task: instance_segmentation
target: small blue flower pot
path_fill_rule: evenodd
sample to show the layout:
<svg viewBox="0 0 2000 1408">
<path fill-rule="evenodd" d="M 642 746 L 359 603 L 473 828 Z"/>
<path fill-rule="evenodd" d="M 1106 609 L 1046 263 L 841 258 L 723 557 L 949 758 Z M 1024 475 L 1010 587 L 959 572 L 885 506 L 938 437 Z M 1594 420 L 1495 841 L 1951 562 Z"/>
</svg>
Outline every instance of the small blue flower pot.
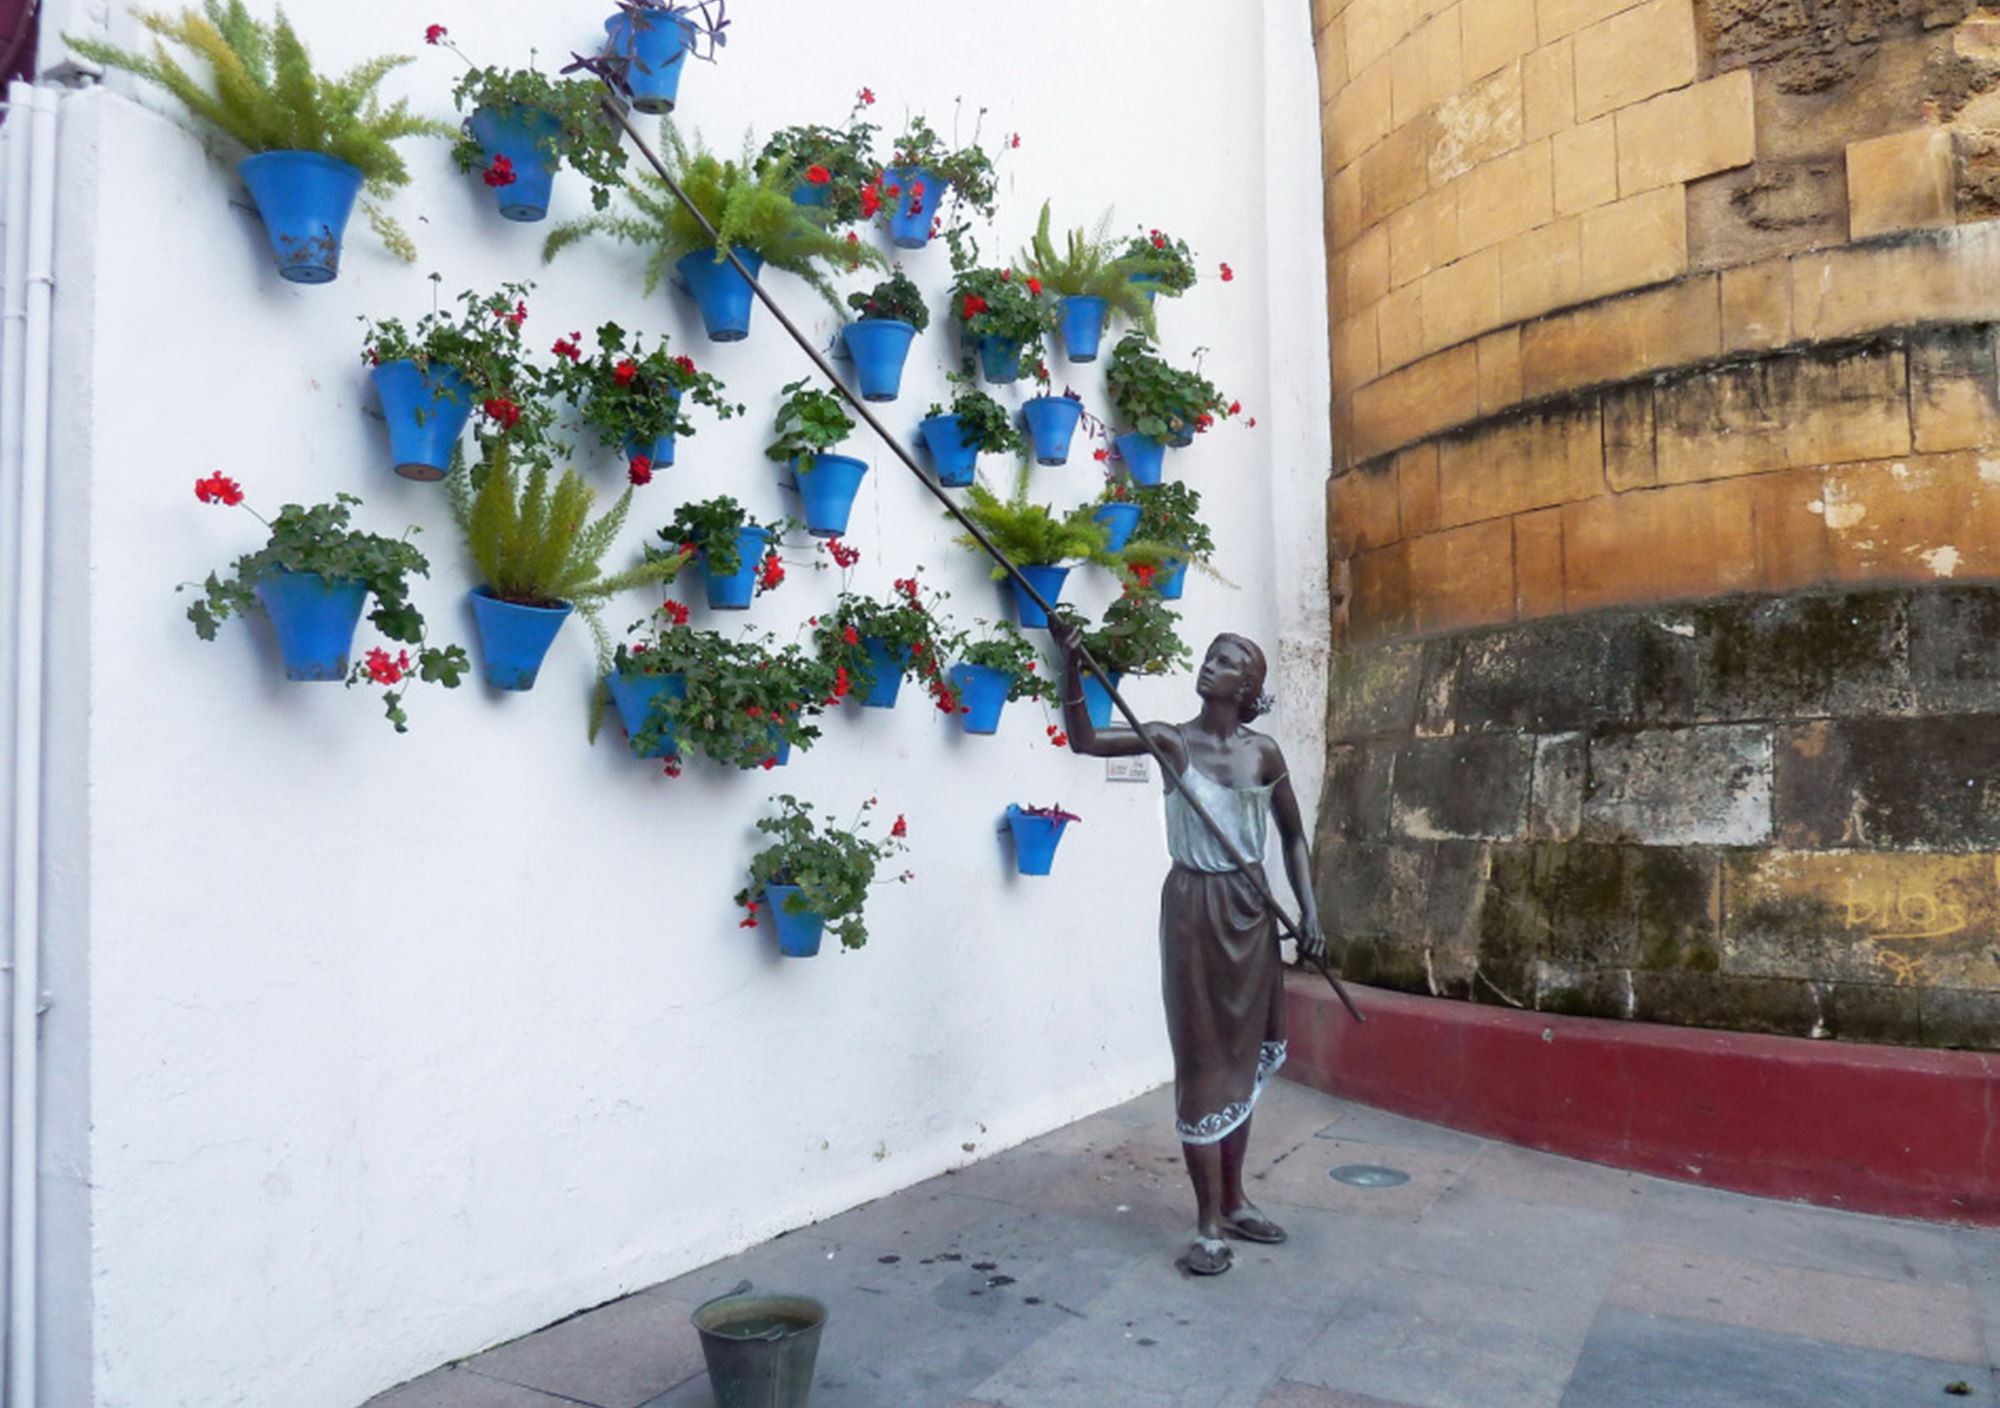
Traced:
<svg viewBox="0 0 2000 1408">
<path fill-rule="evenodd" d="M 1159 485 L 1162 480 L 1166 443 L 1139 432 L 1133 431 L 1115 437 L 1114 444 L 1132 482 L 1149 487 Z"/>
<path fill-rule="evenodd" d="M 1050 874 L 1055 853 L 1067 821 L 1024 813 L 1016 803 L 1007 807 L 1006 819 L 1015 841 L 1017 869 L 1021 875 L 1044 876 Z"/>
<path fill-rule="evenodd" d="M 1183 596 L 1188 563 L 1181 559 L 1168 559 L 1163 568 L 1158 581 L 1159 594 L 1163 600 L 1180 600 Z"/>
<path fill-rule="evenodd" d="M 727 259 L 717 263 L 713 249 L 695 251 L 675 263 L 679 284 L 695 299 L 710 341 L 731 342 L 746 339 L 754 296 L 751 285 Z M 733 249 L 753 277 L 760 277 L 764 261 L 762 256 L 740 245 Z"/>
<path fill-rule="evenodd" d="M 1018 380 L 1024 344 L 1018 341 L 992 336 L 979 338 L 979 353 L 983 375 L 988 382 L 994 384 L 1009 384 Z"/>
<path fill-rule="evenodd" d="M 678 745 L 671 726 L 661 721 L 656 743 L 642 751 L 638 743 L 658 702 L 663 698 L 685 698 L 686 682 L 682 675 L 621 674 L 615 671 L 605 678 L 635 754 L 645 758 L 662 758 L 678 754 Z"/>
<path fill-rule="evenodd" d="M 1158 287 L 1163 281 L 1158 275 L 1150 274 L 1134 274 L 1129 277 L 1128 282 L 1143 285 L 1142 292 L 1149 305 L 1154 304 L 1159 291 Z"/>
<path fill-rule="evenodd" d="M 633 13 L 621 11 L 605 21 L 607 55 L 628 60 L 625 84 L 635 110 L 649 114 L 664 114 L 674 110 L 680 78 L 686 67 L 685 56 L 695 37 L 691 23 L 650 12 Z"/>
<path fill-rule="evenodd" d="M 957 664 L 949 670 L 950 683 L 959 691 L 963 711 L 960 716 L 965 732 L 980 735 L 995 735 L 1009 694 L 1013 686 L 1013 676 L 1008 672 L 975 664 Z"/>
<path fill-rule="evenodd" d="M 503 690 L 524 691 L 532 688 L 547 652 L 573 608 L 568 603 L 558 607 L 540 607 L 507 602 L 493 595 L 484 585 L 470 593 L 476 626 L 481 636 L 483 675 L 489 684 Z"/>
<path fill-rule="evenodd" d="M 774 750 L 767 756 L 774 766 L 788 766 L 791 749 L 790 742 L 782 737 L 782 730 L 777 726 L 772 726 L 768 733 Z M 742 765 L 743 770 L 760 769 L 766 759 L 760 759 L 755 762 Z"/>
<path fill-rule="evenodd" d="M 329 578 L 313 573 L 285 572 L 258 580 L 253 589 L 270 619 L 278 639 L 287 678 L 294 681 L 335 681 L 347 678 L 353 638 L 367 594 L 367 587 L 360 579 Z"/>
<path fill-rule="evenodd" d="M 824 916 L 811 911 L 789 912 L 786 907 L 787 900 L 802 893 L 799 886 L 771 884 L 765 887 L 765 900 L 777 930 L 781 955 L 786 957 L 805 958 L 816 956 L 819 952 L 824 926 Z"/>
<path fill-rule="evenodd" d="M 1193 419 L 1189 418 L 1182 421 L 1182 428 L 1177 432 L 1170 434 L 1167 443 L 1175 448 L 1186 448 L 1192 445 L 1196 432 Z"/>
<path fill-rule="evenodd" d="M 1140 519 L 1141 509 L 1137 504 L 1118 502 L 1103 504 L 1092 515 L 1094 521 L 1105 526 L 1109 534 L 1106 545 L 1108 552 L 1121 552 L 1129 541 Z"/>
<path fill-rule="evenodd" d="M 979 445 L 966 443 L 959 416 L 955 413 L 927 418 L 919 424 L 920 433 L 933 458 L 937 483 L 945 487 L 965 487 L 975 482 Z"/>
<path fill-rule="evenodd" d="M 445 477 L 452 452 L 474 408 L 477 387 L 454 368 L 434 362 L 426 374 L 414 361 L 402 360 L 375 366 L 371 374 L 388 428 L 392 458 L 397 474 L 407 478 L 434 482 Z"/>
<path fill-rule="evenodd" d="M 871 402 L 885 402 L 897 399 L 906 358 L 916 333 L 914 325 L 900 320 L 868 319 L 849 324 L 844 330 L 846 346 L 854 363 L 864 400 Z"/>
<path fill-rule="evenodd" d="M 1111 726 L 1114 711 L 1111 696 L 1095 675 L 1086 673 L 1082 681 L 1082 690 L 1089 720 L 1095 729 L 1104 729 Z M 1124 677 L 1122 673 L 1114 671 L 1109 673 L 1112 686 L 1116 689 Z"/>
<path fill-rule="evenodd" d="M 1019 571 L 1030 582 L 1041 597 L 1052 605 L 1058 601 L 1065 581 L 1071 569 L 1067 566 L 1032 565 L 1020 567 Z M 1019 623 L 1023 627 L 1046 629 L 1049 623 L 1046 613 L 1030 599 L 1017 582 L 1010 577 L 1009 582 L 1013 590 Z"/>
<path fill-rule="evenodd" d="M 1071 443 L 1083 410 L 1081 400 L 1066 396 L 1042 395 L 1028 399 L 1022 406 L 1022 416 L 1031 438 L 1038 463 L 1044 465 L 1066 465 Z"/>
<path fill-rule="evenodd" d="M 361 170 L 346 162 L 317 152 L 275 151 L 248 156 L 239 163 L 239 173 L 252 194 L 264 221 L 281 278 L 309 285 L 335 280 L 344 232 L 363 181 Z"/>
<path fill-rule="evenodd" d="M 867 655 L 873 681 L 862 702 L 866 707 L 895 708 L 904 675 L 910 667 L 912 657 L 908 650 L 891 651 L 883 639 L 872 636 L 862 636 L 862 645 Z"/>
<path fill-rule="evenodd" d="M 884 171 L 882 185 L 899 187 L 896 210 L 891 215 L 890 230 L 892 243 L 902 249 L 922 249 L 929 243 L 934 219 L 949 189 L 949 183 L 923 168 L 891 168 Z M 921 197 L 914 195 L 914 188 L 921 183 L 923 188 Z"/>
<path fill-rule="evenodd" d="M 846 533 L 854 501 L 868 466 L 864 461 L 853 457 L 822 452 L 814 456 L 811 470 L 800 469 L 796 456 L 792 462 L 809 532 L 818 537 L 836 537 Z"/>
<path fill-rule="evenodd" d="M 653 469 L 671 467 L 675 462 L 677 437 L 672 431 L 657 438 L 649 444 L 637 440 L 627 439 L 622 448 L 627 461 L 642 455 L 648 458 Z M 682 395 L 676 391 L 668 396 L 677 412 Z"/>
<path fill-rule="evenodd" d="M 803 207 L 822 208 L 830 203 L 833 191 L 832 183 L 814 184 L 809 181 L 802 181 L 795 185 L 792 194 L 792 199 L 795 204 Z"/>
<path fill-rule="evenodd" d="M 1073 363 L 1091 362 L 1097 358 L 1107 315 L 1107 300 L 1098 296 L 1065 296 L 1060 302 L 1063 335 L 1069 361 Z"/>
<path fill-rule="evenodd" d="M 738 571 L 728 576 L 720 576 L 709 569 L 706 549 L 697 553 L 703 572 L 707 603 L 711 610 L 740 610 L 748 608 L 753 598 L 756 578 L 768 538 L 767 530 L 758 526 L 744 526 L 737 531 L 737 543 L 741 564 Z"/>
<path fill-rule="evenodd" d="M 545 219 L 557 165 L 550 155 L 558 150 L 562 131 L 558 118 L 539 110 L 511 105 L 503 108 L 479 108 L 468 120 L 468 129 L 484 149 L 489 168 L 495 156 L 505 156 L 511 164 L 516 178 L 512 183 L 493 188 L 501 216 L 517 222 L 535 222 Z"/>
</svg>

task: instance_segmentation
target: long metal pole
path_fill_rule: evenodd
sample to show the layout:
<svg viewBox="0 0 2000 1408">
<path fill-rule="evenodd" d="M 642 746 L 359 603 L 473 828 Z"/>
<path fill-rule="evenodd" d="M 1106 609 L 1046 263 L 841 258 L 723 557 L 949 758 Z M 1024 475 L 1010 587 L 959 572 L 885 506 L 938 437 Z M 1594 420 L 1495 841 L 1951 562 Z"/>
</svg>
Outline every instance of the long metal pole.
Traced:
<svg viewBox="0 0 2000 1408">
<path fill-rule="evenodd" d="M 731 248 L 724 250 L 729 262 L 826 379 L 907 468 L 1037 607 L 1047 613 L 1055 610 L 1017 566 L 1003 554 L 979 526 L 925 473 L 899 439 L 878 420 L 866 401 L 854 395 L 827 360 L 793 322 Z M 1105 689 L 1112 703 L 1159 764 L 1164 775 L 1223 848 L 1232 865 L 1250 880 L 1282 929 L 1304 949 L 1304 938 L 1296 924 L 1277 902 L 1260 867 L 1252 864 L 1226 835 L 1193 792 L 1182 785 L 1169 760 L 1147 734 L 1141 721 L 1088 650 L 1078 645 L 1081 662 Z M 668 190 L 720 246 L 719 233 L 682 190 L 617 100 L 607 95 L 602 108 L 630 138 Z M 1366 1021 L 1344 986 L 1324 961 L 1314 962 L 1356 1022 Z"/>
</svg>

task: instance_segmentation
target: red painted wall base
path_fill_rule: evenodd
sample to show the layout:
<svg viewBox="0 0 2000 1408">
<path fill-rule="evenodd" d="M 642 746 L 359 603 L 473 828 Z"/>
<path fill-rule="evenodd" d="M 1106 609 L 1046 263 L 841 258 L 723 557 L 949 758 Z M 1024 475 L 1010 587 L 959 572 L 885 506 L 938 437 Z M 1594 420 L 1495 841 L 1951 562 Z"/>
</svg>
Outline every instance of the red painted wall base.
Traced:
<svg viewBox="0 0 2000 1408">
<path fill-rule="evenodd" d="M 1972 1052 L 1926 1051 L 1547 1015 L 1359 987 L 1351 990 L 1368 1021 L 1355 1025 L 1320 976 L 1293 972 L 1287 976 L 1288 1077 L 1333 1095 L 1511 1143 L 1682 1181 L 1872 1213 L 1961 1223 L 2000 1224 L 2000 1057 Z"/>
</svg>

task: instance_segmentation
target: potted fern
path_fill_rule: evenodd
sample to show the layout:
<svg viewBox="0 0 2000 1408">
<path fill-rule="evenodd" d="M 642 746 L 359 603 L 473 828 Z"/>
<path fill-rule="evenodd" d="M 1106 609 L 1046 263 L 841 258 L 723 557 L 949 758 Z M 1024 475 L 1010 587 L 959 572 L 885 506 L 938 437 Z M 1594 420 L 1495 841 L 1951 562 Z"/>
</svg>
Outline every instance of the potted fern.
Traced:
<svg viewBox="0 0 2000 1408">
<path fill-rule="evenodd" d="M 775 588 L 785 576 L 774 547 L 788 525 L 783 521 L 768 525 L 757 523 L 733 497 L 719 496 L 708 500 L 680 505 L 671 524 L 660 529 L 657 536 L 669 545 L 673 556 L 684 560 L 691 555 L 700 563 L 704 576 L 707 605 L 713 610 L 747 610 L 753 596 Z"/>
<path fill-rule="evenodd" d="M 961 270 L 951 286 L 951 306 L 960 323 L 962 340 L 968 360 L 976 347 L 981 369 L 989 383 L 1004 384 L 1018 380 L 1023 355 L 1031 346 L 1038 349 L 1051 324 L 1051 313 L 1024 279 L 1017 279 L 1011 269 L 973 268 Z"/>
<path fill-rule="evenodd" d="M 192 52 L 207 69 L 207 82 L 200 81 L 157 40 L 150 57 L 97 41 L 64 38 L 78 54 L 106 66 L 123 69 L 164 87 L 208 129 L 246 152 L 237 167 L 263 219 L 281 277 L 296 283 L 321 284 L 336 278 L 344 231 L 357 199 L 384 245 L 401 260 L 415 260 L 414 246 L 379 204 L 411 179 L 394 142 L 409 136 L 450 134 L 447 126 L 413 115 L 403 99 L 384 108 L 376 91 L 389 72 L 413 60 L 403 55 L 373 59 L 334 79 L 315 72 L 305 46 L 281 11 L 270 25 L 253 18 L 241 0 L 204 0 L 204 7 L 173 14 L 134 12 L 145 29 Z"/>
<path fill-rule="evenodd" d="M 1140 585 L 1154 587 L 1165 600 L 1179 600 L 1183 595 L 1186 570 L 1191 564 L 1207 569 L 1215 547 L 1211 530 L 1200 517 L 1201 495 L 1191 487 L 1179 482 L 1137 489 L 1134 496 L 1140 511 L 1132 540 L 1124 546 L 1119 559 L 1129 574 L 1140 574 Z"/>
<path fill-rule="evenodd" d="M 442 43 L 467 63 L 467 71 L 452 90 L 456 107 L 467 114 L 451 153 L 461 173 L 479 172 L 485 185 L 494 191 L 500 215 L 516 222 L 538 222 L 546 217 L 556 172 L 568 165 L 590 182 L 593 207 L 606 210 L 611 188 L 621 182 L 625 156 L 618 131 L 603 113 L 603 86 L 595 77 L 552 77 L 535 68 L 507 69 L 477 66 L 448 39 Z"/>
<path fill-rule="evenodd" d="M 880 178 L 880 194 L 893 244 L 902 249 L 923 249 L 941 224 L 941 211 L 948 193 L 959 204 L 992 217 L 997 187 L 992 160 L 979 145 L 976 130 L 972 142 L 963 147 L 948 147 L 921 114 L 911 117 L 894 145 L 892 159 Z"/>
<path fill-rule="evenodd" d="M 1090 234 L 1076 228 L 1067 232 L 1064 248 L 1059 251 L 1051 236 L 1051 207 L 1045 200 L 1033 239 L 1017 260 L 1018 266 L 1058 303 L 1063 340 L 1071 363 L 1096 360 L 1103 332 L 1112 314 L 1124 316 L 1149 338 L 1156 337 L 1152 306 L 1133 279 L 1140 275 L 1165 273 L 1167 263 L 1116 252 L 1108 233 L 1111 214 L 1107 211 Z"/>
<path fill-rule="evenodd" d="M 218 473 L 196 482 L 195 493 L 204 504 L 242 507 L 269 530 L 264 547 L 236 559 L 227 576 L 209 573 L 187 615 L 201 640 L 214 641 L 221 622 L 260 607 L 272 621 L 289 681 L 367 682 L 385 686 L 385 715 L 398 733 L 408 731 L 399 685 L 412 678 L 456 688 L 469 662 L 462 646 L 428 647 L 424 617 L 409 600 L 409 577 L 428 575 L 429 561 L 407 538 L 393 539 L 351 528 L 351 510 L 362 501 L 342 492 L 331 502 L 310 507 L 287 503 L 271 521 L 249 509 L 239 484 Z M 417 658 L 375 647 L 350 668 L 353 635 L 369 596 L 377 603 L 368 618 L 391 641 L 417 647 Z"/>
<path fill-rule="evenodd" d="M 815 124 L 789 126 L 774 132 L 757 155 L 760 166 L 781 169 L 790 175 L 794 203 L 815 208 L 829 228 L 840 228 L 873 216 L 881 204 L 873 149 L 877 128 L 858 118 L 872 100 L 872 94 L 856 102 L 845 125 L 838 128 Z"/>
<path fill-rule="evenodd" d="M 1058 702 L 1056 683 L 1040 669 L 1041 661 L 1036 651 L 1017 627 L 1005 621 L 996 623 L 979 622 L 986 634 L 962 646 L 948 676 L 961 698 L 960 719 L 967 734 L 990 735 L 996 733 L 1005 704 L 1021 699 L 1034 698 L 1049 706 Z"/>
<path fill-rule="evenodd" d="M 395 472 L 407 478 L 432 481 L 444 479 L 454 447 L 476 408 L 494 430 L 538 443 L 554 419 L 539 391 L 538 375 L 525 363 L 520 328 L 527 315 L 525 299 L 531 285 L 510 283 L 491 294 L 462 291 L 456 313 L 433 309 L 410 328 L 394 317 L 378 323 L 364 317 L 363 361 L 369 365 L 389 434 Z"/>
<path fill-rule="evenodd" d="M 817 657 L 859 692 L 866 707 L 894 708 L 906 673 L 916 672 L 942 712 L 955 713 L 958 705 L 956 692 L 944 675 L 944 661 L 953 643 L 952 633 L 933 611 L 945 594 L 933 592 L 927 605 L 916 577 L 896 580 L 891 596 L 885 601 L 844 590 L 833 607 L 817 616 L 812 637 Z"/>
<path fill-rule="evenodd" d="M 873 798 L 863 803 L 847 827 L 816 820 L 811 806 L 783 793 L 775 799 L 780 814 L 758 820 L 757 829 L 773 838 L 750 862 L 748 885 L 734 897 L 747 913 L 741 927 L 755 928 L 761 909 L 771 912 L 784 957 L 812 957 L 818 953 L 823 933 L 831 929 L 845 950 L 862 947 L 868 938 L 863 917 L 868 890 L 882 864 L 903 849 L 908 826 L 900 815 L 884 840 L 862 836 L 866 815 L 876 804 Z M 913 873 L 905 870 L 896 880 L 907 883 Z"/>
<path fill-rule="evenodd" d="M 1116 415 L 1130 428 L 1113 441 L 1133 481 L 1146 486 L 1160 483 L 1166 446 L 1190 444 L 1194 433 L 1212 423 L 1216 415 L 1229 415 L 1231 403 L 1197 370 L 1182 370 L 1169 364 L 1136 332 L 1123 337 L 1114 349 L 1107 372 L 1107 387 Z"/>
<path fill-rule="evenodd" d="M 1178 297 L 1194 285 L 1198 275 L 1192 252 L 1186 241 L 1166 234 L 1155 228 L 1134 236 L 1127 242 L 1123 254 L 1126 259 L 1155 261 L 1156 268 L 1132 273 L 1131 281 L 1138 286 L 1149 306 L 1160 292 L 1170 297 Z"/>
<path fill-rule="evenodd" d="M 625 95 L 638 112 L 657 115 L 673 112 L 687 54 L 713 61 L 715 49 L 726 43 L 726 0 L 695 0 L 617 0 L 616 12 L 603 23 L 608 39 L 600 62 L 588 66 Z M 708 53 L 700 52 L 700 39 L 708 39 Z"/>
<path fill-rule="evenodd" d="M 496 441 L 479 465 L 469 470 L 461 457 L 446 483 L 453 511 L 484 584 L 470 593 L 474 617 L 481 636 L 484 677 L 494 688 L 515 691 L 531 689 L 556 634 L 574 610 L 589 623 L 601 658 L 610 656 L 609 642 L 599 616 L 601 605 L 614 594 L 638 586 L 671 581 L 686 559 L 660 555 L 626 571 L 605 576 L 601 563 L 629 513 L 632 490 L 628 487 L 613 506 L 593 522 L 589 517 L 596 493 L 574 469 L 566 469 L 553 484 L 547 464 L 534 463 L 523 482 L 517 473 L 508 441 Z"/>
<path fill-rule="evenodd" d="M 1058 601 L 1073 560 L 1107 561 L 1104 528 L 1092 520 L 1090 505 L 1080 506 L 1060 515 L 1047 506 L 1026 500 L 1024 478 L 1010 498 L 1003 500 L 979 483 L 971 487 L 965 512 L 1003 554 L 1016 565 L 1046 603 Z M 993 567 L 993 579 L 1011 581 L 1020 625 L 1045 629 L 1049 623 L 1044 611 L 1000 566 Z M 967 534 L 955 541 L 976 549 L 979 545 Z"/>
<path fill-rule="evenodd" d="M 858 316 L 843 329 L 843 340 L 853 362 L 864 399 L 876 403 L 896 400 L 906 359 L 915 336 L 927 329 L 930 315 L 919 289 L 898 267 L 889 277 L 870 290 L 851 293 L 847 300 Z"/>
<path fill-rule="evenodd" d="M 685 408 L 689 402 L 707 407 L 722 421 L 744 412 L 744 406 L 728 401 L 722 381 L 697 367 L 691 356 L 671 354 L 666 336 L 649 352 L 640 337 L 630 338 L 617 323 L 605 323 L 596 332 L 598 351 L 592 358 L 584 356 L 578 331 L 556 341 L 554 385 L 578 406 L 579 419 L 604 445 L 618 448 L 627 462 L 629 481 L 636 486 L 650 483 L 655 470 L 675 464 L 678 439 L 695 434 L 695 427 Z"/>
<path fill-rule="evenodd" d="M 645 249 L 645 290 L 649 295 L 669 273 L 695 299 L 711 341 L 736 341 L 747 337 L 753 290 L 728 257 L 732 252 L 755 278 L 767 263 L 802 278 L 838 312 L 843 305 L 826 275 L 869 265 L 887 268 L 880 252 L 833 235 L 792 200 L 783 168 L 758 164 L 749 141 L 740 160 L 724 161 L 705 150 L 697 134 L 692 147 L 671 123 L 662 127 L 663 159 L 675 181 L 722 238 L 718 245 L 656 175 L 645 173 L 625 187 L 629 211 L 601 213 L 559 226 L 544 243 L 546 261 L 588 234 L 602 234 Z"/>
<path fill-rule="evenodd" d="M 938 484 L 948 487 L 964 487 L 974 482 L 977 459 L 981 453 L 1019 453 L 1024 443 L 1006 408 L 975 385 L 970 374 L 954 372 L 946 377 L 955 388 L 948 412 L 943 403 L 932 403 L 918 429 L 932 456 Z"/>
<path fill-rule="evenodd" d="M 1128 675 L 1154 675 L 1189 666 L 1192 655 L 1177 633 L 1178 616 L 1164 605 L 1158 593 L 1145 588 L 1134 581 L 1110 604 L 1097 626 L 1086 628 L 1083 621 L 1065 608 L 1065 621 L 1080 630 L 1082 644 L 1109 676 L 1114 689 Z M 1081 686 L 1092 725 L 1102 730 L 1112 723 L 1111 697 L 1095 675 L 1085 673 Z"/>
<path fill-rule="evenodd" d="M 845 534 L 856 494 L 869 465 L 853 456 L 828 453 L 829 447 L 843 442 L 856 425 L 836 393 L 809 387 L 805 378 L 786 385 L 774 425 L 774 438 L 765 452 L 770 459 L 791 466 L 804 509 L 807 528 L 816 537 L 837 537 Z"/>
</svg>

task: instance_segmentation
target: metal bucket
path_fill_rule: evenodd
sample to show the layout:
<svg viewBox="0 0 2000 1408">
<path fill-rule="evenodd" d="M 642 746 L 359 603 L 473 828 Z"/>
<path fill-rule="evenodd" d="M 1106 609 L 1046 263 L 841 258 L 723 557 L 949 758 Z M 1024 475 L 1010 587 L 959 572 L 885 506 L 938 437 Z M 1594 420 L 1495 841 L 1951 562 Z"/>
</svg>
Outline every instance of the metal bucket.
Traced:
<svg viewBox="0 0 2000 1408">
<path fill-rule="evenodd" d="M 700 1337 L 716 1408 L 805 1408 L 809 1398 L 821 1332 L 827 1312 L 820 1300 L 798 1295 L 753 1295 L 747 1279 L 725 1294 L 698 1307 L 691 1317 Z"/>
</svg>

